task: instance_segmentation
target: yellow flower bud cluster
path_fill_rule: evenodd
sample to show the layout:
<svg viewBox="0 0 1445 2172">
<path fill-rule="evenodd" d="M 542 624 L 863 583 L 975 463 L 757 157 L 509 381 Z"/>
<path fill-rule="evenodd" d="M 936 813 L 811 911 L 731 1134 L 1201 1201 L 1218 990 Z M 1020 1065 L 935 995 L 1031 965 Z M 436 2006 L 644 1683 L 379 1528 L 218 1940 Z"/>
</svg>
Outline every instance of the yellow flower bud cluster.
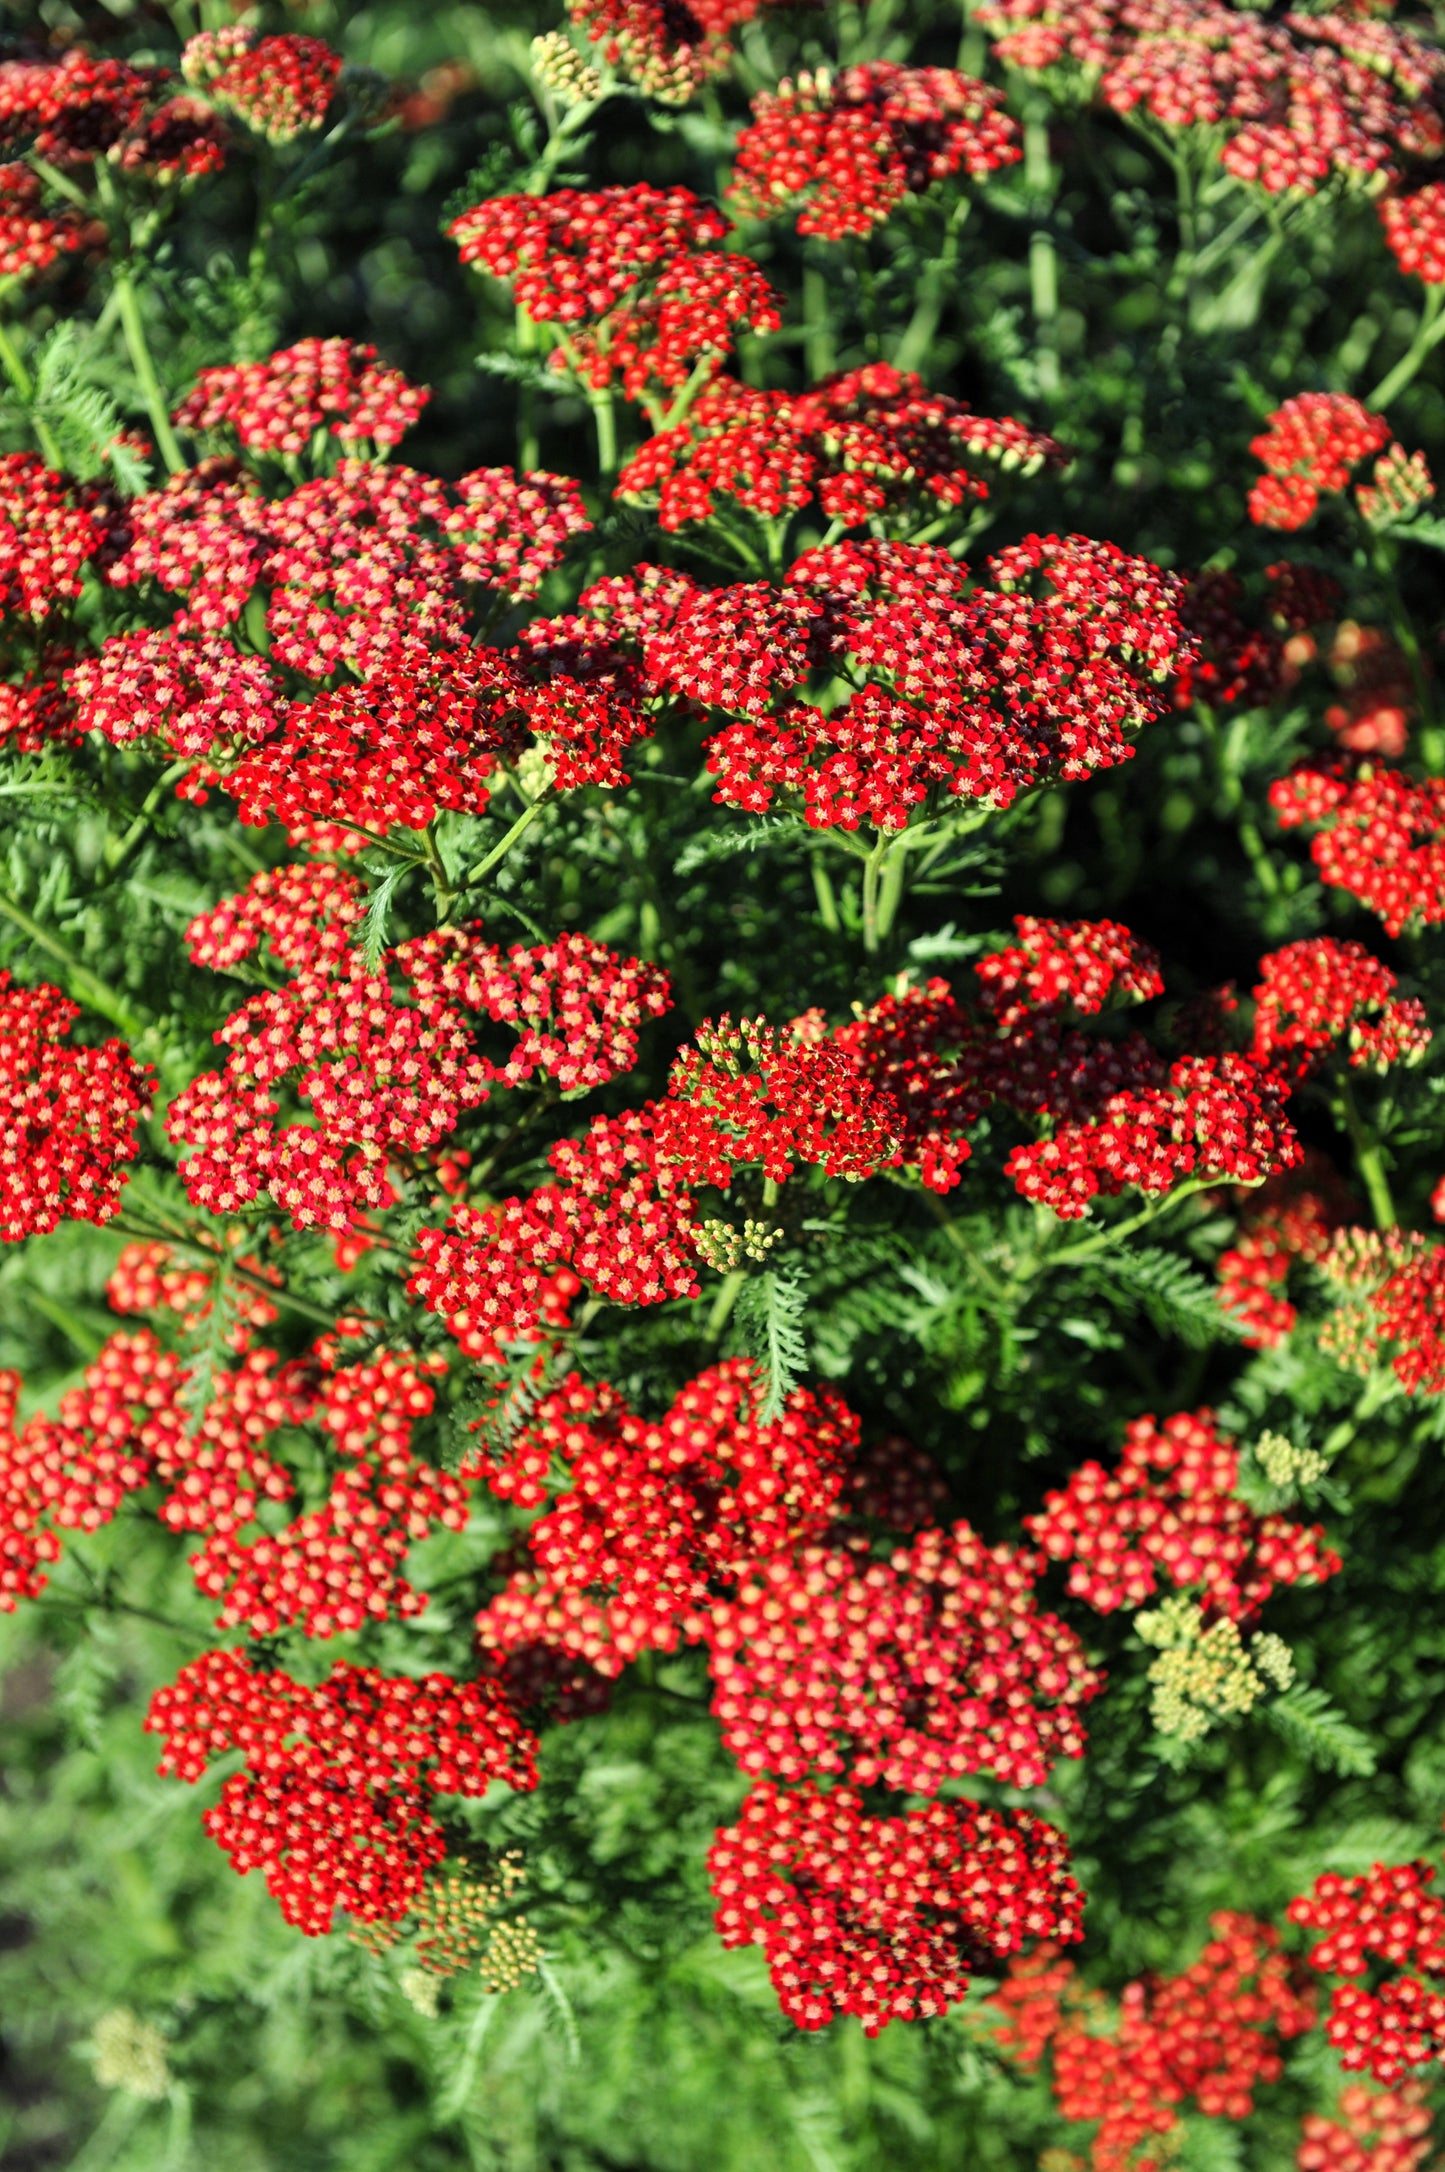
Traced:
<svg viewBox="0 0 1445 2172">
<path fill-rule="evenodd" d="M 531 44 L 531 67 L 537 82 L 553 99 L 559 107 L 566 108 L 593 101 L 602 94 L 602 80 L 599 72 L 580 55 L 564 32 L 555 30 L 534 37 Z"/>
<path fill-rule="evenodd" d="M 1286 1435 L 1267 1430 L 1260 1435 L 1254 1446 L 1254 1455 L 1261 1471 L 1270 1484 L 1283 1489 L 1311 1483 L 1322 1475 L 1327 1467 L 1328 1459 L 1317 1450 L 1297 1447 Z"/>
<path fill-rule="evenodd" d="M 704 1222 L 694 1236 L 695 1248 L 707 1265 L 720 1272 L 732 1272 L 745 1261 L 762 1262 L 773 1248 L 784 1239 L 782 1230 L 752 1218 L 745 1219 L 740 1230 L 719 1217 Z"/>
<path fill-rule="evenodd" d="M 510 1850 L 496 1860 L 487 1879 L 479 1878 L 454 1864 L 426 1883 L 407 1922 L 355 1924 L 350 1935 L 376 1958 L 404 1939 L 413 1945 L 416 1963 L 399 1972 L 398 1987 L 419 2012 L 431 2016 L 437 2012 L 439 1982 L 476 1964 L 487 1991 L 513 1990 L 528 1976 L 536 1973 L 545 1955 L 541 1941 L 524 1915 L 497 1921 L 499 1911 L 509 1904 L 526 1875 L 522 1854 Z"/>
<path fill-rule="evenodd" d="M 136 2097 L 153 2101 L 166 2097 L 171 2081 L 165 2038 L 154 2024 L 141 2021 L 131 2008 L 123 2006 L 108 2011 L 97 2020 L 92 2033 L 91 2050 L 95 2077 L 100 2086 L 124 2091 Z"/>
<path fill-rule="evenodd" d="M 1197 1604 L 1181 1594 L 1167 1598 L 1159 1608 L 1136 1615 L 1134 1626 L 1142 1640 L 1158 1651 L 1147 1673 L 1153 1689 L 1152 1718 L 1157 1732 L 1187 1741 L 1201 1739 L 1218 1721 L 1247 1713 L 1271 1688 L 1284 1689 L 1293 1678 L 1293 1661 L 1287 1645 L 1270 1631 L 1255 1636 L 1246 1647 L 1237 1624 L 1225 1616 L 1207 1625 Z"/>
</svg>

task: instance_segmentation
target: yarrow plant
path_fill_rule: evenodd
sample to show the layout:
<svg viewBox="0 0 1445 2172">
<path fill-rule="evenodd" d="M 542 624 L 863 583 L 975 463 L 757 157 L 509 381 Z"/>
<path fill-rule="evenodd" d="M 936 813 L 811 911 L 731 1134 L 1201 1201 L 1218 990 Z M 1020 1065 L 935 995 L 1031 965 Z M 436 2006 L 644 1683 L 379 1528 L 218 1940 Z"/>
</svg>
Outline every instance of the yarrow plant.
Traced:
<svg viewBox="0 0 1445 2172">
<path fill-rule="evenodd" d="M 1161 0 L 784 7 L 757 0 L 580 0 L 536 18 L 319 0 L 92 10 L 52 0 L 0 42 L 0 1971 L 19 2163 L 336 2166 L 845 2171 L 1158 2172 L 1191 2165 L 1420 2172 L 1445 2054 L 1437 1649 L 1445 1389 L 1445 725 L 1436 476 L 1445 471 L 1445 50 L 1428 9 Z"/>
</svg>

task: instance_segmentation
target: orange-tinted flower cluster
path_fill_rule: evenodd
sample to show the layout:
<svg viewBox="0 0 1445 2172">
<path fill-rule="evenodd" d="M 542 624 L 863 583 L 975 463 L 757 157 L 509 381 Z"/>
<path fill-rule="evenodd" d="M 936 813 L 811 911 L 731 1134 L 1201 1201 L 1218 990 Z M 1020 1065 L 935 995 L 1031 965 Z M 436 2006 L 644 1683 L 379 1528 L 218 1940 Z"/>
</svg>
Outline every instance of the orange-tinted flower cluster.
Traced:
<svg viewBox="0 0 1445 2172">
<path fill-rule="evenodd" d="M 327 1933 L 340 1906 L 361 1922 L 399 1919 L 414 1904 L 429 1870 L 445 1855 L 444 1835 L 429 1811 L 434 1794 L 481 1797 L 495 1779 L 522 1791 L 535 1786 L 534 1744 L 492 1681 L 457 1683 L 443 1675 L 389 1679 L 372 1668 L 338 1662 L 325 1682 L 311 1689 L 278 1670 L 260 1674 L 241 1653 L 206 1652 L 152 1699 L 145 1726 L 165 1740 L 160 1770 L 195 1782 L 216 1757 L 240 1749 L 246 1764 L 226 1780 L 201 1822 L 241 1873 L 258 1867 L 287 1921 L 309 1936 Z"/>
<path fill-rule="evenodd" d="M 1082 1933 L 1083 1894 L 1067 1870 L 1069 1853 L 1061 1834 L 1026 1811 L 992 1811 L 964 1801 L 937 1802 L 899 1817 L 871 1817 L 852 1790 L 790 1792 L 764 1783 L 749 1792 L 736 1824 L 720 1831 L 707 1858 L 719 1932 L 726 1946 L 761 1945 L 783 2012 L 801 2028 L 820 2028 L 842 2013 L 855 2016 L 872 2036 L 892 2021 L 941 2014 L 965 1995 L 971 1970 L 990 1968 L 1034 1938 L 1076 1940 Z"/>
<path fill-rule="evenodd" d="M 900 203 L 961 172 L 977 180 L 1020 158 L 1019 131 L 997 92 L 954 70 L 875 61 L 787 80 L 754 98 L 751 123 L 738 140 L 731 194 L 744 213 L 761 218 L 797 206 L 797 232 L 834 239 L 867 232 L 885 221 Z"/>
<path fill-rule="evenodd" d="M 1252 707 L 1273 701 L 1297 682 L 1302 665 L 1315 655 L 1314 629 L 1336 618 L 1342 591 L 1337 581 L 1318 570 L 1283 561 L 1266 568 L 1262 594 L 1251 599 L 1236 571 L 1212 567 L 1191 577 L 1179 606 L 1182 623 L 1198 645 L 1198 655 L 1182 658 L 1174 682 L 1175 706 L 1183 711 L 1199 700 L 1215 705 Z"/>
<path fill-rule="evenodd" d="M 1348 2071 L 1368 2070 L 1380 2083 L 1393 2083 L 1410 2067 L 1432 2064 L 1445 2053 L 1445 1989 L 1435 1987 L 1445 1976 L 1445 1903 L 1429 1891 L 1432 1867 L 1419 1861 L 1395 1866 L 1376 1864 L 1370 1873 L 1350 1878 L 1329 1871 L 1316 1880 L 1311 1892 L 1289 1903 L 1289 1920 L 1321 1935 L 1307 1956 L 1311 1965 L 1322 1973 L 1347 1978 L 1333 1992 L 1325 2033 Z M 1356 1980 L 1368 1976 L 1375 1989 Z"/>
<path fill-rule="evenodd" d="M 594 390 L 620 382 L 628 397 L 681 386 L 698 366 L 717 371 L 741 329 L 777 330 L 781 323 L 778 298 L 757 266 L 745 257 L 721 255 L 716 247 L 731 229 L 728 221 L 684 188 L 660 190 L 640 182 L 630 187 L 493 198 L 463 213 L 449 229 L 465 261 L 512 283 L 518 304 L 535 320 L 571 328 L 564 353 Z"/>
<path fill-rule="evenodd" d="M 690 1382 L 658 1424 L 640 1419 L 611 1387 L 590 1387 L 573 1374 L 544 1398 L 501 1460 L 477 1455 L 494 1490 L 527 1506 L 555 1496 L 527 1536 L 531 1560 L 477 1617 L 483 1650 L 503 1653 L 545 1645 L 580 1658 L 604 1676 L 614 1676 L 642 1650 L 668 1651 L 703 1634 L 713 1599 L 761 1561 L 826 1529 L 838 1505 L 859 1422 L 833 1392 L 796 1389 L 776 1421 L 759 1419 L 759 1382 L 747 1361 L 731 1359 Z"/>
<path fill-rule="evenodd" d="M 1010 1961 L 1006 1980 L 989 2000 L 1004 2015 L 999 2041 L 1022 2066 L 1033 2067 L 1051 2052 L 1055 2100 L 1065 2119 L 1099 2122 L 1089 2149 L 1092 2172 L 1158 2172 L 1175 2157 L 1181 2116 L 1191 2103 L 1204 2114 L 1237 2122 L 1249 2116 L 1256 2087 L 1282 2073 L 1280 2044 L 1304 2033 L 1314 2023 L 1313 1999 L 1294 1982 L 1273 1929 L 1235 1911 L 1212 1916 L 1210 1938 L 1196 1961 L 1175 1978 L 1130 1983 L 1123 1991 L 1116 2028 L 1099 2012 L 1101 2002 L 1078 1983 L 1073 1964 L 1048 1950 Z"/>
<path fill-rule="evenodd" d="M 1342 1559 L 1327 1547 L 1321 1527 L 1301 1525 L 1278 1514 L 1257 1515 L 1235 1493 L 1240 1458 L 1232 1440 L 1218 1430 L 1210 1410 L 1170 1415 L 1160 1423 L 1146 1416 L 1129 1423 L 1120 1460 L 1111 1473 L 1092 1460 L 1075 1471 L 1064 1490 L 1048 1494 L 1042 1511 L 1023 1519 L 1030 1536 L 1055 1560 L 1071 1562 L 1068 1590 L 1100 1613 L 1140 1606 L 1157 1591 L 1161 1574 L 1178 1587 L 1198 1585 L 1212 1610 L 1239 1622 L 1255 1616 L 1277 1585 L 1323 1581 L 1339 1571 Z"/>
<path fill-rule="evenodd" d="M 11 1242 L 53 1230 L 64 1218 L 104 1223 L 117 1212 L 127 1167 L 138 1151 L 138 1124 L 150 1111 L 154 1081 L 118 1039 L 92 1049 L 72 1042 L 71 1033 L 80 1007 L 48 983 L 25 989 L 0 970 L 0 1241 Z"/>
<path fill-rule="evenodd" d="M 614 493 L 625 500 L 657 495 L 660 526 L 671 531 L 713 516 L 722 496 L 769 520 L 816 502 L 829 519 L 852 527 L 883 515 L 912 525 L 930 521 L 943 510 L 988 497 L 995 476 L 1064 465 L 1068 456 L 1054 440 L 1009 418 L 997 421 L 975 415 L 960 401 L 929 392 L 920 379 L 881 362 L 823 380 L 803 395 L 768 391 L 720 378 L 691 406 L 684 424 L 659 431 L 622 465 Z"/>
<path fill-rule="evenodd" d="M 727 1747 L 746 1773 L 795 1783 L 811 1777 L 838 1777 L 858 1786 L 881 1785 L 904 1792 L 935 1793 L 943 1781 L 982 1771 L 1018 1788 L 1042 1785 L 1056 1758 L 1083 1754 L 1080 1707 L 1103 1687 L 1070 1628 L 1037 1608 L 1032 1594 L 1042 1558 L 1006 1545 L 986 1547 L 966 1522 L 946 1530 L 926 1530 L 885 1564 L 816 1545 L 767 1562 L 732 1600 L 714 1607 L 706 1633 L 715 1690 L 713 1704 Z"/>
<path fill-rule="evenodd" d="M 1298 2172 L 1418 2172 L 1430 2153 L 1431 2115 L 1419 2085 L 1407 2083 L 1399 2089 L 1374 2091 L 1357 2082 L 1340 2091 L 1338 2119 L 1314 2112 L 1304 2115 L 1295 2163 Z"/>
<path fill-rule="evenodd" d="M 1392 937 L 1408 928 L 1445 922 L 1445 779 L 1430 777 L 1418 781 L 1403 770 L 1341 758 L 1332 762 L 1305 762 L 1271 786 L 1268 800 L 1282 828 L 1311 827 L 1311 856 L 1323 882 L 1348 892 L 1379 917 Z"/>
</svg>

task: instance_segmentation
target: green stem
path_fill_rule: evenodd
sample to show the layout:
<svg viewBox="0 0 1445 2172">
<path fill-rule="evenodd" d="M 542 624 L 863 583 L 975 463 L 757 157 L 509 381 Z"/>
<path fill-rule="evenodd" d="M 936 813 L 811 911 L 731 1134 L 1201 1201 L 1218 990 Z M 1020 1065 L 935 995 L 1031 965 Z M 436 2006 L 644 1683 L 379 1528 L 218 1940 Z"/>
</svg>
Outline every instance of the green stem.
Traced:
<svg viewBox="0 0 1445 2172">
<path fill-rule="evenodd" d="M 1365 405 L 1383 410 L 1406 389 L 1433 348 L 1445 335 L 1445 286 L 1433 284 L 1427 288 L 1418 328 L 1411 345 L 1394 367 L 1366 397 Z"/>
<path fill-rule="evenodd" d="M 724 1277 L 710 1310 L 704 1332 L 707 1340 L 716 1343 L 721 1337 L 746 1279 L 745 1271 L 735 1268 Z"/>
<path fill-rule="evenodd" d="M 478 883 L 510 850 L 517 841 L 531 826 L 542 812 L 545 802 L 539 799 L 531 803 L 512 825 L 491 852 L 468 873 L 461 887 L 466 890 Z"/>
<path fill-rule="evenodd" d="M 610 482 L 615 475 L 618 465 L 618 451 L 615 404 L 610 389 L 590 394 L 590 403 L 595 423 L 599 477 L 604 482 Z"/>
<path fill-rule="evenodd" d="M 832 324 L 832 299 L 825 273 L 817 263 L 805 263 L 802 282 L 802 301 L 805 330 L 805 359 L 810 378 L 815 382 L 829 375 L 836 366 Z"/>
<path fill-rule="evenodd" d="M 63 470 L 64 462 L 48 425 L 33 407 L 35 389 L 34 380 L 11 339 L 8 328 L 0 322 L 0 361 L 22 401 L 31 412 L 29 418 L 37 443 L 48 466 L 56 470 Z"/>
<path fill-rule="evenodd" d="M 102 859 L 106 875 L 113 877 L 125 864 L 144 836 L 167 789 L 190 770 L 193 761 L 187 756 L 169 765 L 157 779 L 123 837 L 110 842 Z"/>
<path fill-rule="evenodd" d="M 518 389 L 517 440 L 518 468 L 522 472 L 536 469 L 539 464 L 539 445 L 536 411 L 536 387 L 524 382 Z M 535 327 L 526 309 L 518 303 L 515 313 L 515 343 L 519 357 L 528 357 L 536 352 Z"/>
<path fill-rule="evenodd" d="M 1191 1179 L 1170 1191 L 1163 1198 L 1127 1220 L 1100 1230 L 1096 1236 L 1079 1244 L 1046 1253 L 1038 1263 L 1040 1267 L 1050 1269 L 1063 1264 L 1072 1264 L 1096 1256 L 1154 1221 L 1185 1199 L 1206 1189 L 1217 1188 L 1219 1179 L 1213 1175 Z"/>
<path fill-rule="evenodd" d="M 60 939 L 39 924 L 14 900 L 0 891 L 0 913 L 25 934 L 30 942 L 66 968 L 69 984 L 67 990 L 75 1000 L 110 1020 L 131 1040 L 139 1039 L 147 1030 L 147 1022 L 134 1011 L 123 996 L 91 972 Z"/>
<path fill-rule="evenodd" d="M 877 931 L 880 941 L 885 940 L 891 931 L 904 894 L 906 865 L 909 839 L 906 831 L 897 835 L 885 857 L 878 903 Z"/>
<path fill-rule="evenodd" d="M 830 874 L 821 855 L 813 852 L 810 856 L 811 871 L 820 920 L 826 931 L 836 934 L 842 931 L 836 895 Z"/>
<path fill-rule="evenodd" d="M 1360 1114 L 1349 1078 L 1343 1077 L 1339 1083 L 1338 1107 L 1351 1142 L 1359 1175 L 1364 1183 L 1377 1228 L 1384 1230 L 1396 1227 L 1398 1220 L 1379 1145 Z"/>
<path fill-rule="evenodd" d="M 439 926 L 446 924 L 454 898 L 453 886 L 435 834 L 434 825 L 429 825 L 422 833 L 427 868 L 431 879 L 435 900 Z"/>
<path fill-rule="evenodd" d="M 862 904 L 864 948 L 870 955 L 878 952 L 880 941 L 879 916 L 879 890 L 881 873 L 891 839 L 889 832 L 880 832 L 877 841 L 865 860 L 862 881 Z"/>
<path fill-rule="evenodd" d="M 137 293 L 128 268 L 120 267 L 115 274 L 115 288 L 122 327 L 131 361 L 151 422 L 158 448 L 170 474 L 180 472 L 186 464 L 173 428 L 165 399 L 148 346 Z"/>
<path fill-rule="evenodd" d="M 1056 397 L 1061 387 L 1058 348 L 1058 273 L 1056 245 L 1048 229 L 1040 223 L 1031 235 L 1029 257 L 1031 302 L 1034 318 L 1039 392 L 1046 398 Z M 1024 159 L 1026 187 L 1034 194 L 1040 219 L 1053 199 L 1054 177 L 1050 155 L 1047 105 L 1031 104 L 1024 126 Z"/>
</svg>

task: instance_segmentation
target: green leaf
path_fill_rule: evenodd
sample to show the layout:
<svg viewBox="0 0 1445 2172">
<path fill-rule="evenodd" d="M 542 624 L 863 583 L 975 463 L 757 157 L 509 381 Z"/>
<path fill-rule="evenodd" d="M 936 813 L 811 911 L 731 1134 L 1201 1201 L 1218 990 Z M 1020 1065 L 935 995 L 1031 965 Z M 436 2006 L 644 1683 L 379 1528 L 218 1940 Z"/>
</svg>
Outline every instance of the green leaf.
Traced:
<svg viewBox="0 0 1445 2172">
<path fill-rule="evenodd" d="M 1090 1265 L 1087 1280 L 1121 1302 L 1126 1312 L 1141 1310 L 1161 1333 L 1176 1336 L 1192 1348 L 1205 1348 L 1217 1340 L 1238 1339 L 1242 1325 L 1220 1307 L 1217 1285 L 1179 1254 L 1158 1246 L 1121 1250 Z"/>
<path fill-rule="evenodd" d="M 674 873 L 685 877 L 706 865 L 771 848 L 797 835 L 799 825 L 788 817 L 760 816 L 750 821 L 713 832 L 702 832 L 691 840 L 674 862 Z"/>
<path fill-rule="evenodd" d="M 1376 1754 L 1367 1736 L 1341 1714 L 1321 1687 L 1299 1684 L 1263 1707 L 1264 1714 L 1289 1746 L 1316 1766 L 1350 1777 L 1367 1777 L 1376 1770 Z"/>
<path fill-rule="evenodd" d="M 763 1423 L 772 1423 L 780 1416 L 787 1396 L 807 1368 L 808 1356 L 802 1325 L 806 1309 L 806 1279 L 798 1270 L 776 1270 L 750 1278 L 739 1295 L 734 1316 L 745 1349 L 765 1377 L 765 1390 L 758 1414 Z"/>
</svg>

